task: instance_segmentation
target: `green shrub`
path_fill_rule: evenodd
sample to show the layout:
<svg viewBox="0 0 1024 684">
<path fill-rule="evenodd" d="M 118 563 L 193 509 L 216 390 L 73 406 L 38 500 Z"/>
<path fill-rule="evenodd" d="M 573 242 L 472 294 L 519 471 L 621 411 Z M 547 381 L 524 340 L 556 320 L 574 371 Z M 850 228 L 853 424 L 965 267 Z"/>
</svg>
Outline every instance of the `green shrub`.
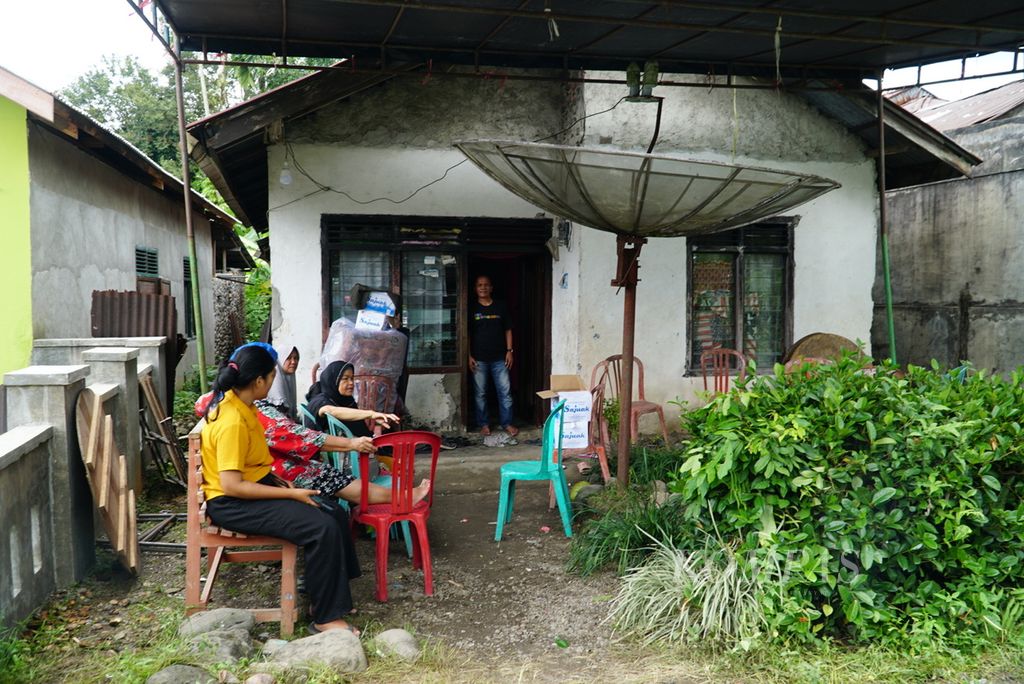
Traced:
<svg viewBox="0 0 1024 684">
<path fill-rule="evenodd" d="M 678 496 L 659 506 L 653 499 L 650 487 L 642 492 L 635 489 L 624 492 L 616 488 L 609 488 L 590 499 L 593 505 L 605 508 L 604 512 L 585 522 L 572 538 L 569 557 L 569 568 L 585 576 L 614 563 L 619 574 L 640 564 L 652 551 L 652 539 L 671 544 L 683 537 L 682 529 L 685 524 Z"/>
<path fill-rule="evenodd" d="M 912 367 L 903 375 L 887 365 L 867 374 L 857 358 L 847 357 L 835 365 L 819 366 L 786 375 L 778 365 L 773 375 L 753 378 L 682 418 L 692 438 L 672 489 L 681 495 L 692 549 L 701 545 L 699 530 L 717 529 L 724 539 L 736 539 L 738 553 L 763 564 L 771 559 L 787 569 L 779 592 L 764 597 L 766 614 L 778 636 L 810 638 L 825 635 L 891 642 L 972 639 L 978 635 L 999 636 L 1007 617 L 1020 624 L 1019 588 L 1024 587 L 1024 434 L 1024 391 L 1021 372 L 1007 380 L 981 373 L 948 373 Z"/>
</svg>

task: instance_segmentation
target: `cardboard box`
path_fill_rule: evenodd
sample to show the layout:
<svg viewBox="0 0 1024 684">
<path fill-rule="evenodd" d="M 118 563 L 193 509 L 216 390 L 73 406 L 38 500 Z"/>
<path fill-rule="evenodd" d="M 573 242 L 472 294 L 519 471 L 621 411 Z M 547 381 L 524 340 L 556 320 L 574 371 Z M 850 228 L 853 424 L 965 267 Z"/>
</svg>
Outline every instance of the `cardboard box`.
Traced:
<svg viewBox="0 0 1024 684">
<path fill-rule="evenodd" d="M 548 389 L 537 392 L 538 396 L 544 399 L 552 399 L 554 404 L 565 399 L 566 405 L 562 414 L 562 449 L 581 449 L 589 446 L 589 425 L 592 406 L 592 395 L 581 378 L 575 375 L 551 375 Z"/>
<path fill-rule="evenodd" d="M 390 295 L 386 292 L 376 291 L 369 292 L 364 308 L 370 311 L 383 313 L 387 316 L 394 316 L 396 312 L 396 307 Z"/>
</svg>

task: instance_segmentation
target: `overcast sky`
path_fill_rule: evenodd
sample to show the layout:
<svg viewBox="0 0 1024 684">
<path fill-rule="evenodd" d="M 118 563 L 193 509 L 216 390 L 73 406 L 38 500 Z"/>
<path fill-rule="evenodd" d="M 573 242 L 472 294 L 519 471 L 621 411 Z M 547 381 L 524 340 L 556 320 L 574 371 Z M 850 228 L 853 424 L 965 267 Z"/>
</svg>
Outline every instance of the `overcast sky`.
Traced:
<svg viewBox="0 0 1024 684">
<path fill-rule="evenodd" d="M 158 70 L 168 62 L 169 58 L 125 0 L 0 0 L 0 65 L 46 90 L 55 91 L 68 85 L 91 68 L 100 65 L 104 55 L 136 55 L 149 69 Z M 957 99 L 1016 80 L 1018 76 L 987 78 L 948 84 L 926 86 L 931 92 L 945 99 Z M 968 74 L 1004 70 L 1012 67 L 1012 53 L 1003 53 L 972 61 Z M 954 78 L 959 75 L 960 62 L 925 67 L 925 78 Z M 916 76 L 916 69 L 886 77 L 886 87 L 912 83 Z"/>
</svg>

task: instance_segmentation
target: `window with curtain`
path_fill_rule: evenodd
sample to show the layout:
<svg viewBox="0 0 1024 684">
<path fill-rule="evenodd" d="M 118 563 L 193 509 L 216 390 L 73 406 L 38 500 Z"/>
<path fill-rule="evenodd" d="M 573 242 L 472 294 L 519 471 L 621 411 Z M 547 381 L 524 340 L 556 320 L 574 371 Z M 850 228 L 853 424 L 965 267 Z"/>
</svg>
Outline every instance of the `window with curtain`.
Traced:
<svg viewBox="0 0 1024 684">
<path fill-rule="evenodd" d="M 763 369 L 770 368 L 782 359 L 787 343 L 787 323 L 790 313 L 791 230 L 789 224 L 759 224 L 712 235 L 693 238 L 689 241 L 690 259 L 689 295 L 691 331 L 691 366 L 697 368 L 701 352 L 716 347 L 737 349 Z"/>
</svg>

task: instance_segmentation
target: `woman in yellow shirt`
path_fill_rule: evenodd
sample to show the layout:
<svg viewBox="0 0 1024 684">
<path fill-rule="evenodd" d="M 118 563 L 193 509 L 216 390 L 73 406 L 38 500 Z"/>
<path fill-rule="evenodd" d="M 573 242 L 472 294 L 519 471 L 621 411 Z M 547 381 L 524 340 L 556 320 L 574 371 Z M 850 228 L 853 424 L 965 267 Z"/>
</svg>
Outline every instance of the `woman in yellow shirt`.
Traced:
<svg viewBox="0 0 1024 684">
<path fill-rule="evenodd" d="M 206 412 L 207 423 L 202 432 L 203 487 L 207 502 L 207 513 L 215 524 L 241 533 L 268 535 L 288 540 L 304 549 L 307 587 L 313 619 L 309 630 L 347 629 L 358 635 L 358 631 L 343 619 L 353 610 L 349 580 L 361 574 L 348 526 L 347 515 L 339 506 L 318 499 L 319 490 L 295 488 L 271 473 L 272 460 L 254 405 L 254 401 L 265 398 L 274 380 L 276 361 L 262 345 L 253 344 L 240 347 L 229 362 L 222 365 L 213 386 L 214 398 Z"/>
</svg>

